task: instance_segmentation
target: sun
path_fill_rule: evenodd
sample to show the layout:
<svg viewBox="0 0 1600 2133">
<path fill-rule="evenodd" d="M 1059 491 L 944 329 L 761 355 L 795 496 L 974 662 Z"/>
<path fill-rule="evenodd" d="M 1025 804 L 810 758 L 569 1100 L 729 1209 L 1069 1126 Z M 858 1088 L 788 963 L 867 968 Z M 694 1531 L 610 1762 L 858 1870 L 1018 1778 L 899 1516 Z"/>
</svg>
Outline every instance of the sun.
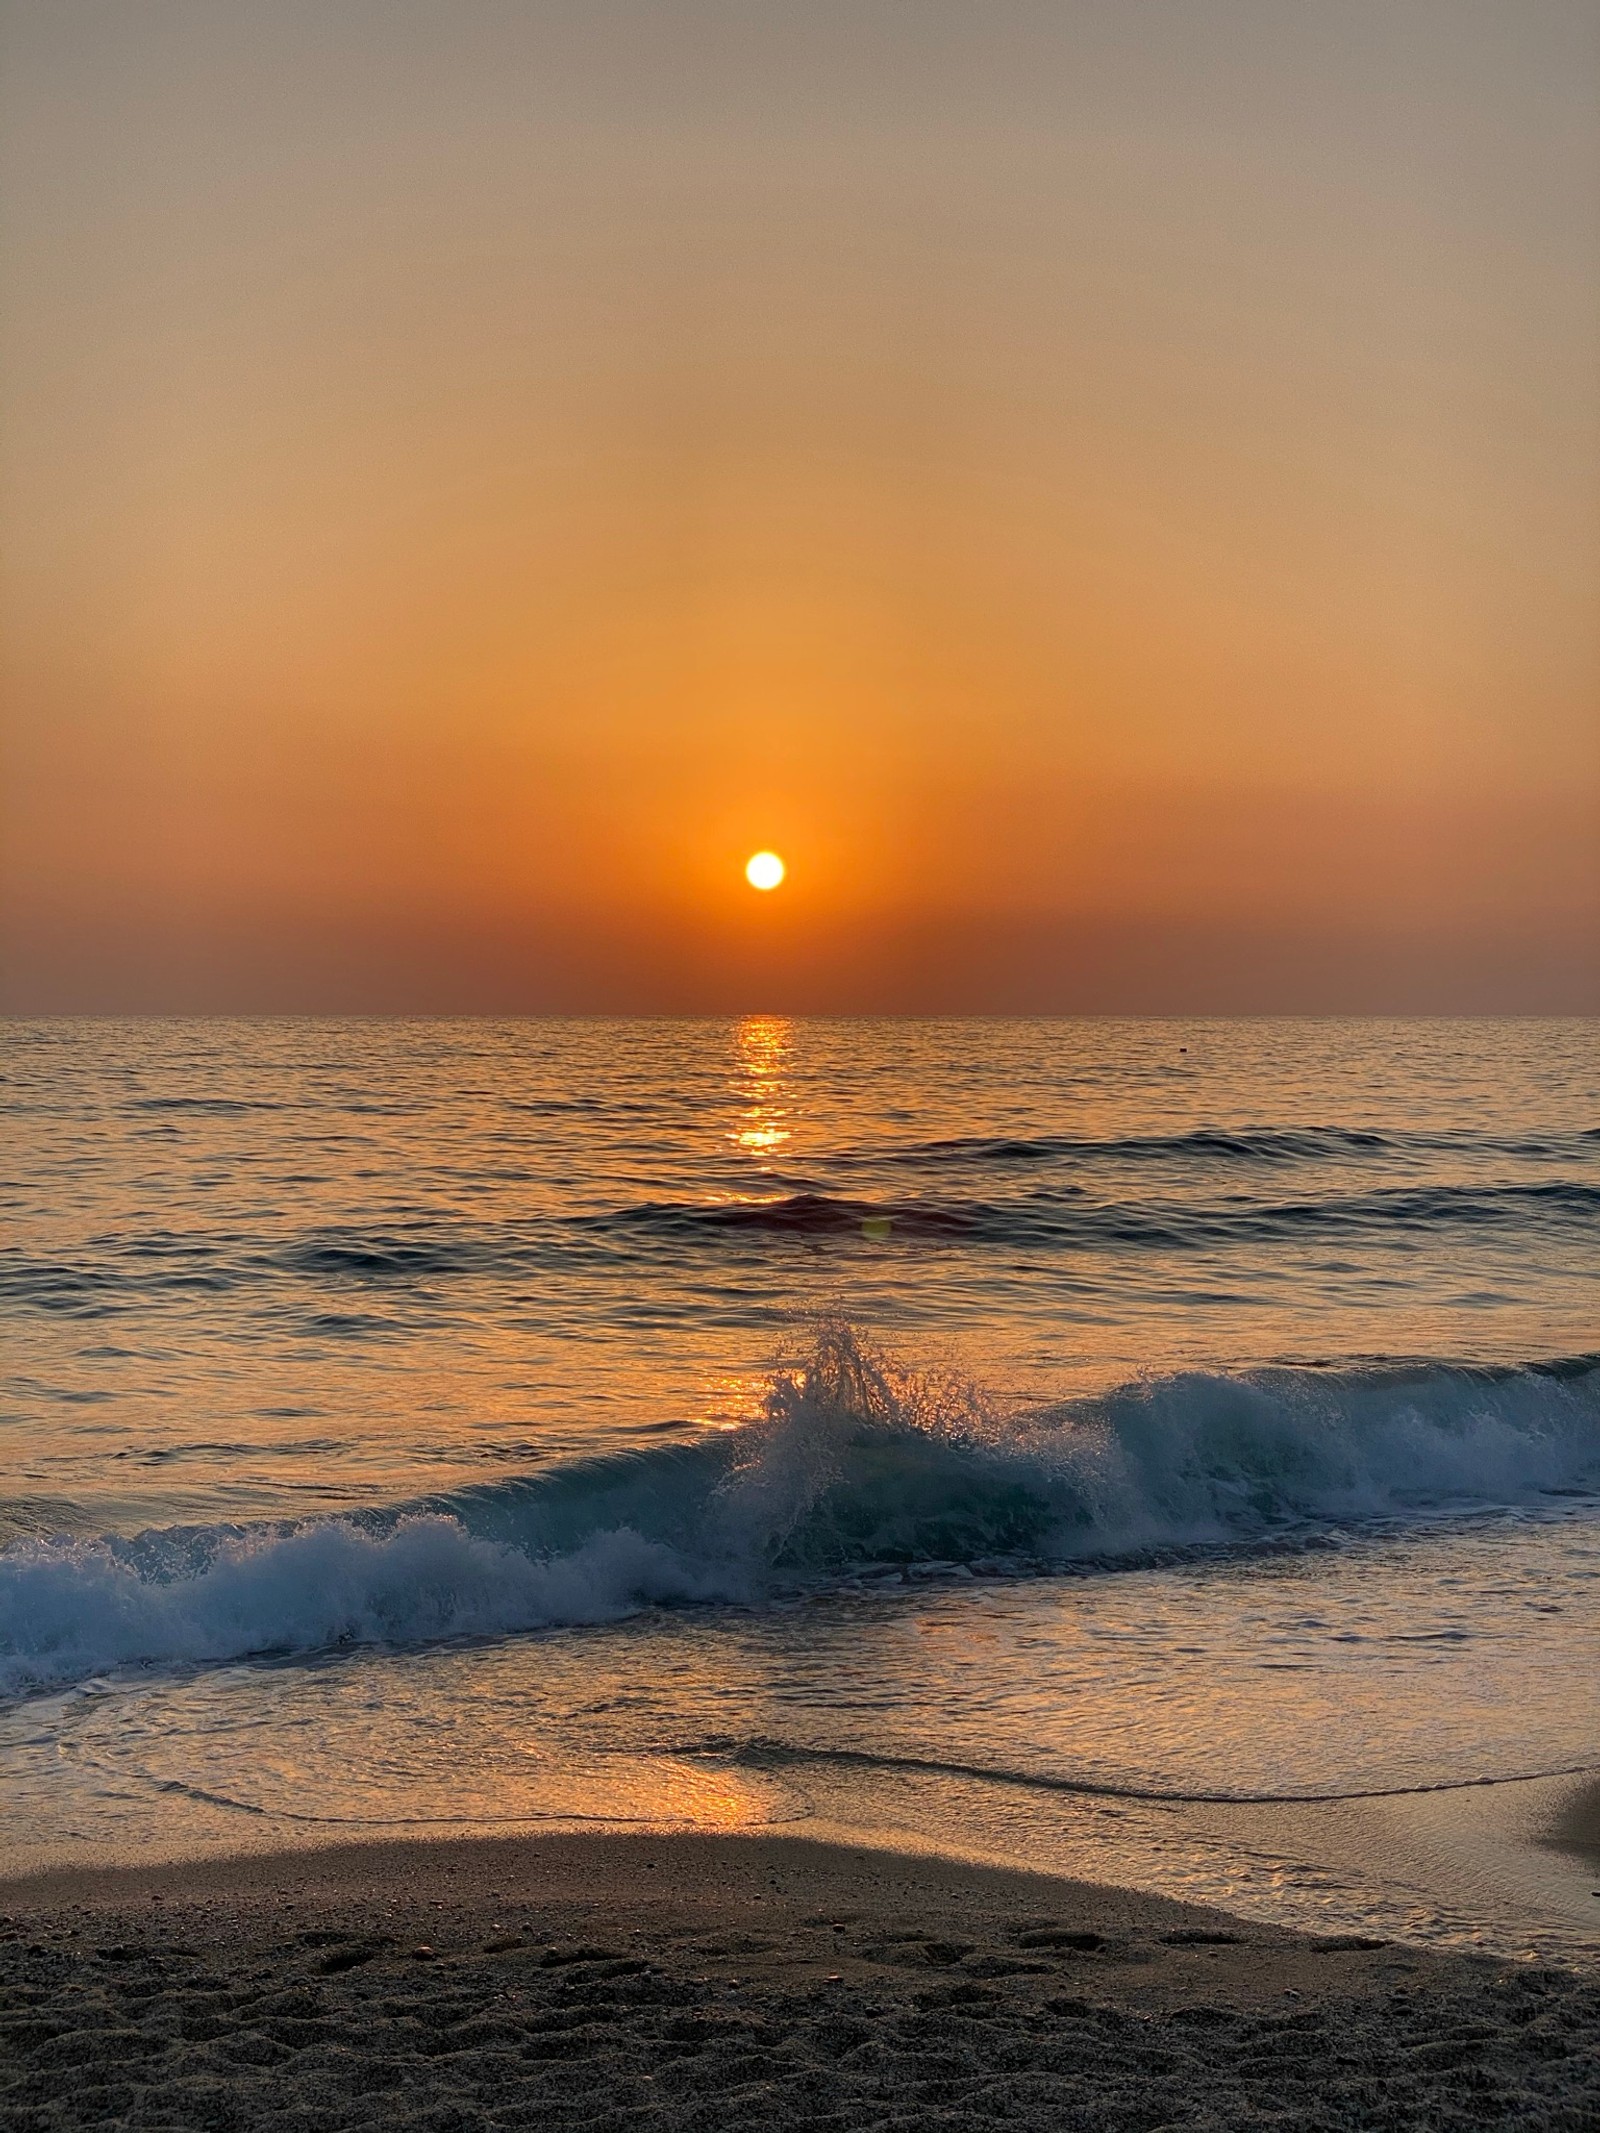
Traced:
<svg viewBox="0 0 1600 2133">
<path fill-rule="evenodd" d="M 761 850 L 752 855 L 747 862 L 744 870 L 746 880 L 756 889 L 765 892 L 775 889 L 783 882 L 786 872 L 785 864 L 777 854 L 769 850 Z"/>
</svg>

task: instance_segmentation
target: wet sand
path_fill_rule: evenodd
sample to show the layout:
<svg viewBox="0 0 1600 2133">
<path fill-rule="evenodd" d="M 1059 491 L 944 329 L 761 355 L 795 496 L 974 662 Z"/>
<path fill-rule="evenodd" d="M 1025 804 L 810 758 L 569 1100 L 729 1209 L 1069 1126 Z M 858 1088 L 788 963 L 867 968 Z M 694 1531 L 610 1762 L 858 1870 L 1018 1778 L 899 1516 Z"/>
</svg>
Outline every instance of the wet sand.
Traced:
<svg viewBox="0 0 1600 2133">
<path fill-rule="evenodd" d="M 1313 1940 L 1123 1890 L 784 1837 L 629 1835 L 403 1843 L 107 1872 L 61 1872 L 0 1886 L 0 2126 L 38 2130 L 114 2124 L 136 2128 L 569 2127 L 1035 2128 L 1592 2126 L 1600 2121 L 1600 1986 L 1590 1972 L 1351 1940 Z"/>
</svg>

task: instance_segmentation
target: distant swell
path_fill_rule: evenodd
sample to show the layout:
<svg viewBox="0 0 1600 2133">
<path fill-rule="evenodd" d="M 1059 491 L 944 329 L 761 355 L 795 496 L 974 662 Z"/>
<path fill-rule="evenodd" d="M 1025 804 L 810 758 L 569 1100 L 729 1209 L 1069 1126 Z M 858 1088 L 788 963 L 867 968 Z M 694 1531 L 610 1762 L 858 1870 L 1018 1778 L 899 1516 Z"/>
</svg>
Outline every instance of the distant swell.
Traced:
<svg viewBox="0 0 1600 2133">
<path fill-rule="evenodd" d="M 14 1691 L 134 1665 L 188 1664 L 357 1644 L 410 1645 L 612 1619 L 646 1605 L 760 1600 L 777 1582 L 800 1587 L 933 1574 L 1019 1575 L 1140 1561 L 1195 1547 L 1253 1548 L 1323 1540 L 1338 1529 L 1600 1495 L 1600 1358 L 1490 1371 L 1435 1364 L 1329 1372 L 1274 1368 L 1231 1377 L 1196 1372 L 1132 1383 L 1101 1397 L 1019 1415 L 998 1413 L 968 1386 L 899 1371 L 838 1326 L 824 1330 L 806 1367 L 776 1379 L 761 1414 L 740 1431 L 577 1463 L 391 1510 L 286 1527 L 169 1529 L 126 1540 L 27 1542 L 0 1555 L 0 1686 Z"/>
<path fill-rule="evenodd" d="M 804 1191 L 778 1197 L 706 1202 L 648 1202 L 582 1221 L 582 1228 L 613 1236 L 648 1232 L 654 1239 L 693 1242 L 731 1232 L 914 1239 L 951 1239 L 1013 1247 L 1036 1245 L 1087 1249 L 1137 1246 L 1182 1249 L 1225 1243 L 1290 1241 L 1319 1235 L 1519 1227 L 1530 1219 L 1593 1222 L 1600 1216 L 1600 1184 L 1554 1180 L 1487 1186 L 1445 1185 L 1389 1189 L 1292 1201 L 1189 1202 L 1123 1199 L 1096 1205 L 1080 1186 L 1066 1185 L 998 1199 L 868 1200 Z"/>
<path fill-rule="evenodd" d="M 1484 1155 L 1540 1159 L 1593 1160 L 1600 1128 L 1553 1136 L 1364 1129 L 1329 1126 L 1290 1127 L 1198 1127 L 1181 1133 L 1100 1137 L 1052 1134 L 1027 1136 L 969 1136 L 874 1147 L 841 1158 L 875 1168 L 888 1164 L 934 1168 L 1108 1160 L 1195 1161 L 1235 1164 L 1262 1164 L 1417 1157 L 1421 1154 Z"/>
<path fill-rule="evenodd" d="M 1117 1141 L 979 1138 L 923 1143 L 884 1154 L 874 1191 L 833 1190 L 813 1177 L 784 1178 L 784 1189 L 715 1198 L 648 1198 L 555 1215 L 512 1213 L 494 1222 L 418 1207 L 395 1207 L 377 1221 L 307 1224 L 271 1242 L 236 1230 L 135 1228 L 97 1234 L 47 1255 L 0 1244 L 0 1305 L 93 1319 L 170 1300 L 262 1290 L 297 1299 L 384 1284 L 411 1291 L 507 1283 L 598 1268 L 658 1272 L 664 1250 L 697 1267 L 794 1251 L 858 1250 L 863 1246 L 1041 1255 L 1214 1253 L 1327 1243 L 1381 1249 L 1388 1240 L 1423 1240 L 1440 1252 L 1472 1236 L 1512 1250 L 1553 1238 L 1566 1250 L 1589 1234 L 1600 1250 L 1600 1176 L 1526 1171 L 1476 1182 L 1372 1183 L 1308 1166 L 1313 1153 L 1396 1152 L 1404 1137 L 1322 1128 L 1225 1133 L 1211 1128 L 1175 1137 Z M 1110 1153 L 1133 1166 L 1096 1182 L 1091 1159 Z M 1600 1135 L 1577 1134 L 1562 1145 L 1566 1154 L 1600 1151 Z M 1543 1156 L 1557 1147 L 1505 1141 L 1500 1152 Z M 867 1182 L 849 1153 L 832 1159 L 832 1169 Z"/>
<path fill-rule="evenodd" d="M 978 1203 L 885 1203 L 802 1192 L 779 1198 L 700 1203 L 646 1203 L 598 1219 L 593 1226 L 614 1230 L 647 1230 L 657 1237 L 691 1237 L 722 1232 L 756 1231 L 818 1237 L 860 1234 L 874 1226 L 904 1237 L 978 1237 L 1007 1223 L 1008 1211 Z"/>
</svg>

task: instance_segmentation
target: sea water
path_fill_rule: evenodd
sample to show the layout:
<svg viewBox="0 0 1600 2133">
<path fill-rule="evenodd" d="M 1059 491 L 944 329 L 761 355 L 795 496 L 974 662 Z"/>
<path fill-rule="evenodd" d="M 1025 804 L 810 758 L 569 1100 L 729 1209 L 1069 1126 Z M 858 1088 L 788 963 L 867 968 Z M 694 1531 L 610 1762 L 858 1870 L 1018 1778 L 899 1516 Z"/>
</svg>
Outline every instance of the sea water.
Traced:
<svg viewBox="0 0 1600 2133">
<path fill-rule="evenodd" d="M 1135 1881 L 1284 1918 L 1504 1943 L 1582 1938 L 1582 1918 L 1436 1888 L 1336 1820 L 1357 1806 L 1600 1765 L 1600 1123 L 1591 1022 L 790 1021 L 15 1022 L 5 1029 L 4 1391 L 0 1417 L 0 1788 L 13 1864 L 385 1834 L 602 1824 L 841 1831 Z"/>
</svg>

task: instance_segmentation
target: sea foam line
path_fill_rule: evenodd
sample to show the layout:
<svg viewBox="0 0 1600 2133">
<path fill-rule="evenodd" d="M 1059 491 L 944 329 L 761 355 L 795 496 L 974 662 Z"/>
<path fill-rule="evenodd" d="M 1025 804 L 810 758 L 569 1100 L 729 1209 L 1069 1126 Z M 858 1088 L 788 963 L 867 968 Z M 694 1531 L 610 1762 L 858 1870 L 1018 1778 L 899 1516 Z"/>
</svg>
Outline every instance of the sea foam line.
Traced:
<svg viewBox="0 0 1600 2133">
<path fill-rule="evenodd" d="M 969 1779 L 995 1785 L 1087 1797 L 1173 1805 L 1273 1805 L 1328 1804 L 1420 1796 L 1584 1776 L 1600 1770 L 1600 1762 L 1591 1760 L 1559 1767 L 1505 1774 L 1477 1775 L 1392 1786 L 1310 1792 L 1182 1789 L 1148 1786 L 948 1759 L 795 1743 L 764 1736 L 741 1738 L 713 1736 L 697 1742 L 676 1743 L 657 1752 L 682 1758 L 713 1757 L 742 1768 L 773 1769 L 810 1765 L 916 1773 Z"/>
</svg>

